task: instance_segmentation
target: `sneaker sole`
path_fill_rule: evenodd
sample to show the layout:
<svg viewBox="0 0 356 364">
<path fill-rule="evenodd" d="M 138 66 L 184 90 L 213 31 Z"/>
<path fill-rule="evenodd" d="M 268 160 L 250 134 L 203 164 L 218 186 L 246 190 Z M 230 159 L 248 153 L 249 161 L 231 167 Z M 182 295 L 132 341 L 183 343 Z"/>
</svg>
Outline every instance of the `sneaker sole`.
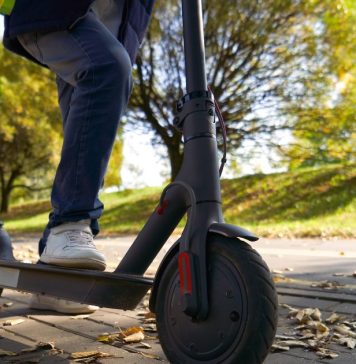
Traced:
<svg viewBox="0 0 356 364">
<path fill-rule="evenodd" d="M 65 314 L 81 314 L 92 313 L 98 310 L 100 308 L 96 306 L 90 307 L 86 306 L 82 307 L 78 307 L 70 309 L 71 308 L 62 308 L 59 306 L 49 304 L 37 303 L 30 303 L 29 307 L 32 309 L 41 310 L 53 311 Z"/>
<path fill-rule="evenodd" d="M 71 259 L 65 258 L 56 258 L 40 257 L 40 261 L 47 264 L 68 268 L 89 269 L 103 271 L 106 269 L 106 263 L 99 260 L 91 259 L 85 259 L 75 258 Z"/>
</svg>

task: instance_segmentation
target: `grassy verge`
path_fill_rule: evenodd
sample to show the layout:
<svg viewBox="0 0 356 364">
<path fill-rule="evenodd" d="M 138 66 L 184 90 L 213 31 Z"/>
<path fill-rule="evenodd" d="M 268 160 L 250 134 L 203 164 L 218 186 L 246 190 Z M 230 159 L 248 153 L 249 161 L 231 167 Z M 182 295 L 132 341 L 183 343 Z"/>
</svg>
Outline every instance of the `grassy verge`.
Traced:
<svg viewBox="0 0 356 364">
<path fill-rule="evenodd" d="M 223 208 L 226 221 L 249 229 L 261 236 L 280 237 L 356 237 L 356 165 L 341 166 L 337 165 L 318 168 L 310 168 L 287 173 L 263 174 L 222 181 Z M 105 212 L 100 221 L 103 234 L 134 234 L 139 231 L 155 207 L 159 199 L 161 187 L 151 187 L 137 190 L 127 190 L 111 194 L 102 194 L 101 198 L 105 206 Z M 14 206 L 8 214 L 0 216 L 0 219 L 5 221 L 7 230 L 14 233 L 39 233 L 45 225 L 50 207 L 48 201 L 37 201 L 18 206 Z"/>
</svg>

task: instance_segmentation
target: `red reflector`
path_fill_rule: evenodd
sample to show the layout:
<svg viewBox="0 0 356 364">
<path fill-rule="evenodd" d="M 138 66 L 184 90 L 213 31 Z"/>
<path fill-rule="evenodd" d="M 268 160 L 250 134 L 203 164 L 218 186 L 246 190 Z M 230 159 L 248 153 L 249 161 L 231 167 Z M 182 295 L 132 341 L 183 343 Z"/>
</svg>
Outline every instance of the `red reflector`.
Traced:
<svg viewBox="0 0 356 364">
<path fill-rule="evenodd" d="M 157 211 L 158 214 L 161 215 L 162 215 L 168 206 L 169 205 L 168 200 L 164 200 L 160 206 L 158 206 Z"/>
<path fill-rule="evenodd" d="M 191 269 L 190 262 L 190 257 L 188 253 L 186 252 L 181 252 L 178 258 L 179 275 L 180 283 L 180 291 L 183 296 L 186 292 L 187 293 L 191 294 L 192 292 Z"/>
</svg>

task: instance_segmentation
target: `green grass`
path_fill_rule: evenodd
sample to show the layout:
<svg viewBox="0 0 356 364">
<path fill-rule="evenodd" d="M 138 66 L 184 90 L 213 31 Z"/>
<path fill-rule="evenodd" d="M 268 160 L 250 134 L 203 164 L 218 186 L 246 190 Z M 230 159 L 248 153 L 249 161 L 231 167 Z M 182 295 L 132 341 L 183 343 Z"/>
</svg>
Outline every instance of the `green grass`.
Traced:
<svg viewBox="0 0 356 364">
<path fill-rule="evenodd" d="M 333 165 L 320 168 L 310 168 L 287 173 L 263 174 L 247 176 L 241 178 L 222 181 L 223 208 L 226 221 L 249 229 L 261 236 L 278 237 L 356 237 L 356 165 L 338 166 Z M 101 195 L 101 199 L 105 206 L 105 212 L 100 221 L 103 234 L 133 234 L 139 231 L 157 204 L 162 188 L 158 187 L 134 190 L 126 190 L 121 192 Z M 13 207 L 9 213 L 0 217 L 6 224 L 6 228 L 13 233 L 39 233 L 45 225 L 50 208 L 49 201 L 36 201 Z"/>
</svg>

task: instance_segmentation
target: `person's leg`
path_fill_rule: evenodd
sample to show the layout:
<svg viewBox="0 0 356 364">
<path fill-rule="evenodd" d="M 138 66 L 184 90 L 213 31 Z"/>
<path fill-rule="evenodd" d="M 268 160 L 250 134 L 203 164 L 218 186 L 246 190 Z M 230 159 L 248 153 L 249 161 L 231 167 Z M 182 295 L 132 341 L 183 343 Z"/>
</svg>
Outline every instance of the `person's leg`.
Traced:
<svg viewBox="0 0 356 364">
<path fill-rule="evenodd" d="M 21 43 L 43 63 L 47 64 L 60 78 L 73 87 L 64 127 L 64 139 L 61 160 L 57 171 L 52 193 L 53 212 L 49 226 L 51 228 L 66 222 L 71 222 L 86 219 L 95 220 L 101 215 L 103 207 L 98 198 L 98 192 L 101 186 L 115 138 L 119 119 L 126 107 L 131 89 L 131 62 L 125 49 L 94 15 L 91 11 L 86 17 L 77 23 L 72 30 L 43 34 L 28 34 L 20 37 Z"/>
</svg>

